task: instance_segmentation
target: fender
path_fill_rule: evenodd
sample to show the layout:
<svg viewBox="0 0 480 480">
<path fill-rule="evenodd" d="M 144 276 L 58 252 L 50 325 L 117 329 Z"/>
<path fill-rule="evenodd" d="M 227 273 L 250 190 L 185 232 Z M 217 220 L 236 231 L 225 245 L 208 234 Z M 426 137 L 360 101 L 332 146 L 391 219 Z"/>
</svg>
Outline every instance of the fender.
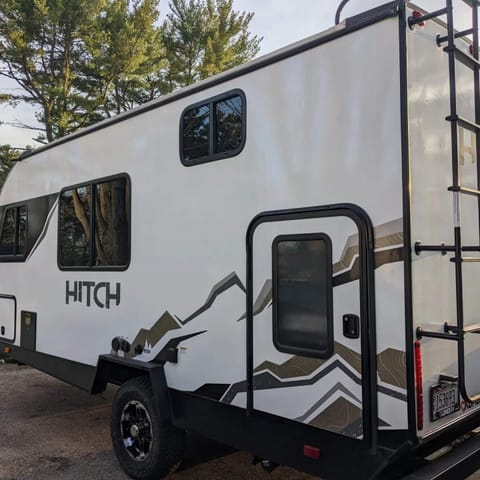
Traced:
<svg viewBox="0 0 480 480">
<path fill-rule="evenodd" d="M 148 374 L 160 417 L 166 423 L 172 422 L 172 413 L 170 397 L 165 375 L 163 363 L 149 363 L 109 354 L 99 356 L 96 373 L 91 392 L 92 394 L 96 394 L 104 392 L 108 383 L 112 383 L 116 385 L 121 385 L 132 378 Z"/>
</svg>

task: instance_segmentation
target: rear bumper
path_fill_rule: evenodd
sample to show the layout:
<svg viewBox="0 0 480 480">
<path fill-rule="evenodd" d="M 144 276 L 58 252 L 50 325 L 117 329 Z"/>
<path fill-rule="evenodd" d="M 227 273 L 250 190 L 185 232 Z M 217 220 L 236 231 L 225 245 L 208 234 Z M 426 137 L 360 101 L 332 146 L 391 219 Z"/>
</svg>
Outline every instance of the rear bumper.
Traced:
<svg viewBox="0 0 480 480">
<path fill-rule="evenodd" d="M 477 433 L 469 438 L 454 446 L 450 447 L 446 447 L 436 454 L 432 455 L 432 458 L 425 460 L 425 464 L 414 472 L 402 478 L 402 480 L 457 480 L 465 478 L 476 471 L 480 468 L 480 434 Z"/>
</svg>

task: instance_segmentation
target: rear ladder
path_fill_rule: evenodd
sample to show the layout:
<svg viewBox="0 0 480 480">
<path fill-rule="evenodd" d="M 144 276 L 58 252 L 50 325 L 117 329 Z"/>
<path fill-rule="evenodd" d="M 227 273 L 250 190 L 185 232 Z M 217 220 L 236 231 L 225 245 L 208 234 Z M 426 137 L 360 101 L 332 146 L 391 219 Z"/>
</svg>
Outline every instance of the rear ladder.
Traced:
<svg viewBox="0 0 480 480">
<path fill-rule="evenodd" d="M 456 288 L 456 325 L 444 323 L 444 332 L 425 331 L 421 327 L 417 328 L 417 338 L 428 337 L 453 341 L 457 342 L 459 382 L 459 391 L 466 402 L 474 403 L 480 400 L 480 392 L 472 396 L 468 393 L 465 378 L 465 335 L 472 334 L 480 334 L 480 324 L 465 327 L 464 320 L 463 274 L 463 263 L 480 262 L 480 256 L 476 257 L 463 256 L 464 252 L 480 252 L 480 246 L 466 246 L 462 244 L 461 219 L 461 195 L 472 195 L 478 198 L 480 226 L 480 168 L 479 164 L 480 154 L 480 92 L 479 29 L 479 0 L 461 0 L 472 8 L 472 28 L 457 32 L 454 27 L 454 0 L 447 0 L 445 8 L 426 15 L 414 15 L 409 20 L 410 27 L 423 24 L 426 20 L 447 15 L 447 36 L 437 36 L 437 42 L 440 47 L 444 45 L 444 51 L 448 53 L 449 61 L 450 103 L 450 115 L 445 118 L 451 125 L 452 169 L 452 185 L 448 189 L 453 195 L 454 245 L 424 245 L 418 242 L 414 245 L 417 255 L 424 251 L 438 251 L 445 255 L 449 252 L 455 253 L 449 260 L 454 263 Z M 460 181 L 459 152 L 459 126 L 472 132 L 476 141 L 477 175 L 477 188 L 473 189 L 461 185 Z M 461 63 L 472 70 L 474 80 L 475 121 L 460 117 L 457 110 L 457 83 L 456 72 L 457 62 Z M 469 54 L 460 49 L 456 45 L 455 40 L 472 35 L 473 40 Z"/>
</svg>

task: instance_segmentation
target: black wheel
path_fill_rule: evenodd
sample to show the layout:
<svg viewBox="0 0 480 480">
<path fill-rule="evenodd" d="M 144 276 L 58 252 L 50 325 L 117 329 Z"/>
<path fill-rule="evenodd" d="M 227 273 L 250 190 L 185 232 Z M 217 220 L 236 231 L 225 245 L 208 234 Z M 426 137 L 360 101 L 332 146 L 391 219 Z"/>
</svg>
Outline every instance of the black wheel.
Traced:
<svg viewBox="0 0 480 480">
<path fill-rule="evenodd" d="M 117 458 L 121 466 L 128 475 L 137 480 L 157 480 L 173 472 L 178 466 L 182 459 L 185 437 L 185 433 L 160 418 L 154 402 L 154 398 L 148 377 L 137 377 L 122 385 L 115 396 L 112 407 L 111 426 L 111 432 L 113 447 Z"/>
</svg>

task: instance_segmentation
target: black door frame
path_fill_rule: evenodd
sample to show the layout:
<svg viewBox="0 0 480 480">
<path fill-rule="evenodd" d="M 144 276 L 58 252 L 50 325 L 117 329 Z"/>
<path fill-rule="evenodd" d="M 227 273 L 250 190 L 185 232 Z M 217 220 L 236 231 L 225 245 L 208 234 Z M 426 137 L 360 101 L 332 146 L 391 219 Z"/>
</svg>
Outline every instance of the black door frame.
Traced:
<svg viewBox="0 0 480 480">
<path fill-rule="evenodd" d="M 376 334 L 375 319 L 375 282 L 374 233 L 373 225 L 367 213 L 360 207 L 354 204 L 343 203 L 338 204 L 262 212 L 253 218 L 248 227 L 246 237 L 246 314 L 247 342 L 246 346 L 247 354 L 247 403 L 246 407 L 247 415 L 251 415 L 254 411 L 254 387 L 253 383 L 254 369 L 253 349 L 254 345 L 253 326 L 254 315 L 253 310 L 253 243 L 255 231 L 261 224 L 294 220 L 336 217 L 348 217 L 357 225 L 359 237 L 360 283 L 362 382 L 362 390 L 363 442 L 367 443 L 373 452 L 377 450 L 377 421 L 378 417 L 377 396 Z"/>
</svg>

